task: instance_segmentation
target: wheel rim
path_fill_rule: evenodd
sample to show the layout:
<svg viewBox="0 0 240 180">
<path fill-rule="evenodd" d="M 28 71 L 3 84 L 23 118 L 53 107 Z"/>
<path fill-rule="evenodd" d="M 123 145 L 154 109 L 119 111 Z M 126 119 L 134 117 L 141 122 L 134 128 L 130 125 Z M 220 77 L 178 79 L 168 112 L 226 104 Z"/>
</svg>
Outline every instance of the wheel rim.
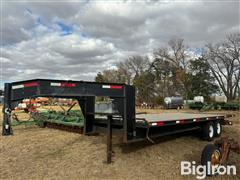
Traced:
<svg viewBox="0 0 240 180">
<path fill-rule="evenodd" d="M 209 127 L 209 137 L 212 138 L 214 134 L 214 130 L 212 125 L 210 126 Z"/>
<path fill-rule="evenodd" d="M 221 132 L 221 128 L 220 123 L 217 123 L 217 134 L 220 134 Z"/>
<path fill-rule="evenodd" d="M 219 168 L 220 162 L 220 151 L 219 150 L 215 150 L 211 156 L 211 163 L 214 175 L 217 171 L 218 166 Z"/>
<path fill-rule="evenodd" d="M 219 165 L 220 161 L 220 154 L 219 150 L 215 150 L 211 156 L 211 164 L 214 165 Z"/>
</svg>

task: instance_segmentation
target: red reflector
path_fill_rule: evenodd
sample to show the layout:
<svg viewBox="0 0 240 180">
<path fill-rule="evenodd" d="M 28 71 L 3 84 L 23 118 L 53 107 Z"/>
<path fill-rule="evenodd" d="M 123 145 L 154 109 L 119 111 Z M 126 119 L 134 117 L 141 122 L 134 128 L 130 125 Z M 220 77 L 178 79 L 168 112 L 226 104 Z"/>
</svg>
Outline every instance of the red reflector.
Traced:
<svg viewBox="0 0 240 180">
<path fill-rule="evenodd" d="M 24 87 L 32 87 L 40 85 L 36 82 L 31 82 L 33 83 L 28 83 L 24 84 Z"/>
<path fill-rule="evenodd" d="M 122 86 L 111 85 L 110 88 L 111 89 L 122 89 Z"/>
<path fill-rule="evenodd" d="M 164 124 L 164 122 L 157 122 L 157 126 L 163 126 Z"/>
<path fill-rule="evenodd" d="M 61 83 L 61 87 L 76 87 L 76 84 L 72 83 Z"/>
<path fill-rule="evenodd" d="M 179 124 L 180 123 L 181 124 L 185 123 L 185 120 L 180 120 Z"/>
</svg>

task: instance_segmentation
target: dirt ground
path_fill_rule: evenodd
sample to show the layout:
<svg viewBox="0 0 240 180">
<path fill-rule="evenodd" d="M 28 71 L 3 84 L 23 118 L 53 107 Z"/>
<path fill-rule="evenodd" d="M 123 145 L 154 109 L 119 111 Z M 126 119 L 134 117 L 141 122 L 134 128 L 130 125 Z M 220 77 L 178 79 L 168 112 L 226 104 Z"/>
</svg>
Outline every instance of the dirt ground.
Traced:
<svg viewBox="0 0 240 180">
<path fill-rule="evenodd" d="M 194 132 L 158 139 L 154 145 L 148 142 L 142 142 L 129 145 L 122 145 L 118 137 L 114 137 L 114 142 L 113 151 L 114 149 L 113 163 L 108 165 L 103 162 L 106 158 L 106 138 L 104 135 L 94 136 L 86 136 L 79 134 L 48 128 L 39 128 L 36 126 L 25 126 L 23 125 L 14 127 L 14 136 L 0 136 L 0 179 L 80 179 L 158 179 L 166 180 L 171 179 L 196 179 L 196 176 L 180 176 L 180 161 L 195 161 L 199 165 L 201 153 L 204 146 L 209 143 L 200 139 L 198 133 Z M 240 138 L 240 112 L 213 111 L 207 113 L 235 114 L 234 118 L 228 118 L 234 122 L 234 126 L 224 126 L 223 136 L 230 136 L 236 139 Z M 237 165 L 237 176 L 218 176 L 206 179 L 240 179 L 240 156 L 234 153 L 230 154 L 229 164 Z M 148 113 L 160 113 L 167 110 L 137 110 L 140 111 L 148 111 Z M 19 116 L 24 119 L 26 115 Z M 166 112 L 171 112 L 176 110 L 169 110 Z M 0 114 L 0 119 L 2 119 L 2 114 Z M 191 110 L 183 110 L 192 112 Z"/>
</svg>

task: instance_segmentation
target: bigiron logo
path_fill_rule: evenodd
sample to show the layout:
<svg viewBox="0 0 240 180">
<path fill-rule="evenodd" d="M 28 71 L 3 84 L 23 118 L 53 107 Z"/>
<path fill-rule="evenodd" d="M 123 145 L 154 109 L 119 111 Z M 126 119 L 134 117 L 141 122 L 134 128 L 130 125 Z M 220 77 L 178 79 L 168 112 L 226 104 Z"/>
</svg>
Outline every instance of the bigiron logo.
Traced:
<svg viewBox="0 0 240 180">
<path fill-rule="evenodd" d="M 207 175 L 236 175 L 236 166 L 232 165 L 225 165 L 227 166 L 219 165 L 212 165 L 211 162 L 207 162 L 207 165 L 196 165 L 196 162 L 194 161 L 191 162 L 187 161 L 181 161 L 181 175 L 195 175 L 197 179 L 202 179 L 206 178 Z"/>
</svg>

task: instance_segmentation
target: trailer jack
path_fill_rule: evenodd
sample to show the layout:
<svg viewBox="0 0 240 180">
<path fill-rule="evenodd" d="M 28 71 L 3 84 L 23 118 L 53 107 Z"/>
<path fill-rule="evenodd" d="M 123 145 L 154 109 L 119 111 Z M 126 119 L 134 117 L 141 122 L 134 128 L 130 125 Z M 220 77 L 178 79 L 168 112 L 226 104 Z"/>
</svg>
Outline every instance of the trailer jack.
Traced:
<svg viewBox="0 0 240 180">
<path fill-rule="evenodd" d="M 112 147 L 112 115 L 108 115 L 107 118 L 107 158 L 106 163 L 109 164 L 112 162 L 112 152 L 113 154 Z"/>
</svg>

